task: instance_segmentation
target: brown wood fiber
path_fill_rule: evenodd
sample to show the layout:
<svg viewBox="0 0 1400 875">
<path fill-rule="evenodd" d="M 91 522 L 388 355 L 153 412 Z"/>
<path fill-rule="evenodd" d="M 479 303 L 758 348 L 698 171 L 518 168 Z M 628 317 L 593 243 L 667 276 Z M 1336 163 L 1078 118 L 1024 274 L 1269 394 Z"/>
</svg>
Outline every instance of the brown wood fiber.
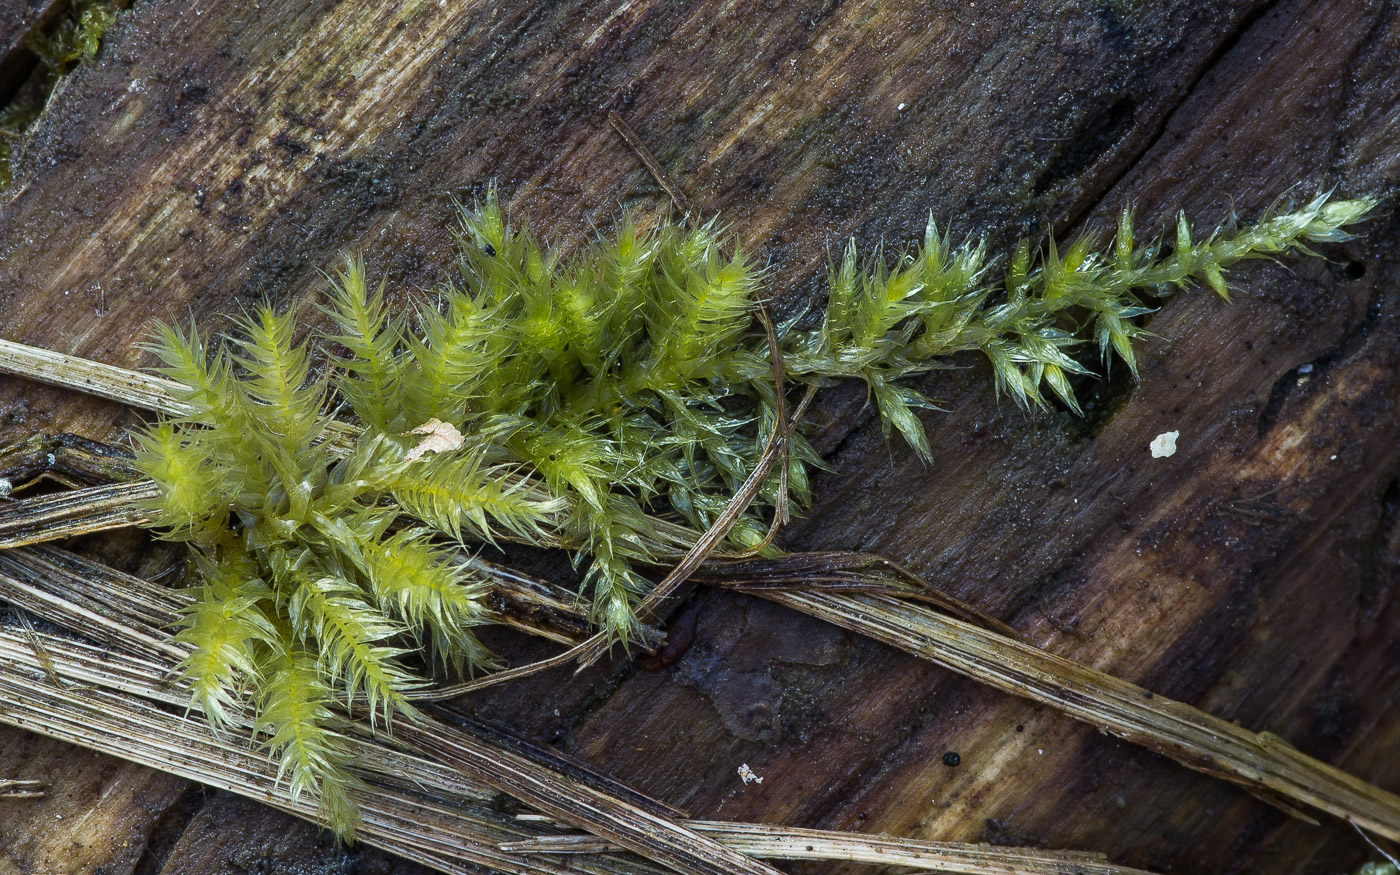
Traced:
<svg viewBox="0 0 1400 875">
<path fill-rule="evenodd" d="M 1016 2 L 556 3 L 141 0 L 122 13 L 99 56 L 60 86 L 0 199 L 0 329 L 5 337 L 132 367 L 151 363 L 136 345 L 152 321 L 198 313 L 206 326 L 260 298 L 310 302 L 341 251 L 356 250 L 403 295 L 416 295 L 447 274 L 452 206 L 496 185 L 511 212 L 565 247 L 607 226 L 623 204 L 648 217 L 668 208 L 662 193 L 606 120 L 616 109 L 700 210 L 721 215 L 764 263 L 781 310 L 796 311 L 816 289 L 833 246 L 913 239 L 929 215 L 1002 245 L 1020 235 L 1106 227 L 1126 203 L 1153 229 L 1182 207 L 1203 225 L 1258 213 L 1289 186 L 1391 195 L 1400 162 L 1400 24 L 1395 3 L 1363 0 Z M 1325 249 L 1331 262 L 1241 267 L 1232 305 L 1198 294 L 1170 301 L 1151 320 L 1138 385 L 1119 372 L 1084 390 L 1088 417 L 1023 413 L 992 398 L 988 369 L 972 359 L 923 383 L 948 411 L 925 415 L 938 463 L 926 466 L 859 416 L 860 391 L 836 392 L 812 414 L 836 470 L 817 479 L 815 507 L 786 534 L 790 546 L 880 551 L 1011 624 L 1031 642 L 1287 741 L 1392 791 L 1400 790 L 1400 440 L 1400 239 L 1388 212 L 1360 241 Z M 658 673 L 622 661 L 572 677 L 561 671 L 463 702 L 479 715 L 551 742 L 698 816 L 1106 851 L 1115 862 L 1173 872 L 1341 873 L 1367 856 L 1350 828 L 1294 822 L 1240 791 L 1069 720 L 763 601 L 701 591 L 694 646 Z M 47 779 L 46 800 L 0 802 L 0 873 L 406 872 L 376 854 L 307 847 L 315 833 L 218 796 L 196 815 L 180 782 L 12 730 L 0 730 L 0 777 Z M 111 439 L 133 416 L 117 406 L 6 378 L 0 381 L 0 441 L 58 429 Z M 1178 455 L 1152 460 L 1145 445 L 1169 429 L 1182 432 Z M 765 780 L 741 783 L 741 763 Z"/>
</svg>

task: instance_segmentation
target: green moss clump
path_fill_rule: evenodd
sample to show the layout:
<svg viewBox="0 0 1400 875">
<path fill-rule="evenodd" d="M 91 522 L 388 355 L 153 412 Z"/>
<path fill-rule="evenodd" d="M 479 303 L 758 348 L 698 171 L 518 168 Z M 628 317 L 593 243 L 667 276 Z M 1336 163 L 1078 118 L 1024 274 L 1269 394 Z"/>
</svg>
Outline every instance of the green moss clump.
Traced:
<svg viewBox="0 0 1400 875">
<path fill-rule="evenodd" d="M 338 272 L 326 313 L 333 328 L 319 337 L 332 367 L 313 380 L 309 344 L 294 342 L 293 318 L 264 307 L 244 322 L 239 337 L 207 349 L 194 330 L 163 329 L 154 345 L 166 375 L 184 385 L 188 415 L 154 424 L 139 437 L 139 466 L 161 486 L 156 527 L 193 548 L 200 591 L 179 638 L 194 649 L 183 667 L 196 703 L 216 726 L 249 709 L 295 794 L 314 794 L 329 824 L 345 836 L 356 826 L 349 757 L 337 731 L 345 709 L 367 709 L 372 716 L 413 715 L 412 698 L 433 661 L 460 672 L 490 663 L 471 630 L 486 619 L 486 586 L 457 555 L 466 542 L 508 540 L 571 550 L 587 570 L 582 592 L 598 624 L 623 641 L 637 633 L 636 603 L 650 585 L 635 567 L 674 560 L 713 522 L 757 464 L 780 409 L 769 337 L 754 321 L 761 274 L 717 226 L 639 228 L 625 219 L 613 235 L 566 261 L 507 223 L 494 199 L 462 215 L 457 276 L 430 304 L 400 313 L 353 258 Z M 925 459 L 933 454 L 915 410 L 932 405 L 909 381 L 967 350 L 990 361 L 998 389 L 1028 408 L 1054 396 L 1075 407 L 1069 377 L 1089 370 L 1076 356 L 1087 343 L 1135 368 L 1133 346 L 1149 301 L 1197 283 L 1226 295 L 1226 271 L 1244 259 L 1308 252 L 1309 243 L 1343 240 L 1374 204 L 1368 200 L 1334 201 L 1322 195 L 1295 211 L 1274 211 L 1249 229 L 1197 238 L 1182 218 L 1172 242 L 1138 245 L 1126 212 L 1107 250 L 1084 240 L 1035 253 L 1024 243 L 1004 261 L 989 260 L 981 245 L 954 245 L 930 223 L 921 247 L 864 259 L 850 246 L 830 272 L 828 309 L 818 330 L 782 327 L 777 345 L 787 393 L 850 378 L 866 382 L 885 428 L 897 430 Z M 761 542 L 782 481 L 776 472 L 720 548 L 737 552 Z M 348 456 L 323 441 L 332 411 L 347 405 L 364 432 Z M 817 454 L 798 434 L 785 472 L 792 495 L 801 504 Z"/>
</svg>

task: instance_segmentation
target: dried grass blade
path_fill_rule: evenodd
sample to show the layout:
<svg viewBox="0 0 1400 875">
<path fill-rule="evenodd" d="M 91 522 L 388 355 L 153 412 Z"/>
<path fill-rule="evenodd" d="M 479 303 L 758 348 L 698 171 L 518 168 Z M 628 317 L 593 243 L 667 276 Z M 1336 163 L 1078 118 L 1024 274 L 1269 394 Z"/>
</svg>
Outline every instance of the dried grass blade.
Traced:
<svg viewBox="0 0 1400 875">
<path fill-rule="evenodd" d="M 13 502 L 0 509 L 0 549 L 47 542 L 103 530 L 137 525 L 152 518 L 146 503 L 160 494 L 154 481 L 141 480 L 65 491 L 50 495 Z"/>
<path fill-rule="evenodd" d="M 753 593 L 922 657 L 1001 690 L 1047 704 L 1114 735 L 1163 754 L 1192 769 L 1256 790 L 1267 800 L 1272 795 L 1315 808 L 1393 840 L 1400 840 L 1400 798 L 1287 746 L 1269 734 L 1256 734 L 1186 704 L 1155 695 L 1126 681 L 928 609 L 885 597 L 764 589 Z"/>
<path fill-rule="evenodd" d="M 188 407 L 177 400 L 182 386 L 174 381 L 49 350 L 0 339 L 0 371 L 51 385 L 75 390 L 140 408 L 176 415 L 188 413 Z"/>
<path fill-rule="evenodd" d="M 396 730 L 398 740 L 460 769 L 466 775 L 503 791 L 564 822 L 587 826 L 589 832 L 677 871 L 721 875 L 740 873 L 778 875 L 776 870 L 682 826 L 602 791 L 576 783 L 569 795 L 562 795 L 545 779 L 538 766 L 526 758 L 484 743 L 445 724 L 402 723 Z"/>
<path fill-rule="evenodd" d="M 43 781 L 33 780 L 8 779 L 0 781 L 0 799 L 30 799 L 43 797 L 47 794 L 46 786 Z"/>
<path fill-rule="evenodd" d="M 0 599 L 66 628 L 82 630 L 84 635 L 94 640 L 147 655 L 181 658 L 188 654 L 185 649 L 171 642 L 168 635 L 153 627 L 138 628 L 112 616 L 111 611 L 98 604 L 87 604 L 55 591 L 35 581 L 28 567 L 8 553 L 0 551 Z"/>
<path fill-rule="evenodd" d="M 476 781 L 508 793 L 579 828 L 588 829 L 685 875 L 720 875 L 724 873 L 776 874 L 776 870 L 685 829 L 664 815 L 646 809 L 618 795 L 568 778 L 538 761 L 445 724 L 427 719 L 419 723 L 404 720 L 397 728 L 397 743 L 414 743 L 417 750 L 430 753 L 460 769 Z M 187 693 L 164 680 L 174 675 L 178 656 L 170 654 L 160 663 L 112 654 L 105 664 L 96 648 L 41 634 L 42 649 L 33 646 L 26 637 L 0 629 L 0 667 L 33 665 L 41 670 L 41 677 L 57 674 L 58 654 L 64 655 L 65 680 L 116 690 L 179 707 L 187 701 Z M 61 610 L 49 599 L 41 601 L 54 619 L 82 615 L 73 605 Z M 9 590 L 27 594 L 31 588 L 0 574 L 0 595 Z M 2 720 L 25 702 L 22 697 L 13 706 L 5 703 L 0 692 L 0 705 L 7 708 Z M 150 648 L 144 634 L 133 635 L 135 647 Z M 76 690 L 58 689 L 78 702 Z M 41 685 L 52 688 L 63 686 L 55 681 Z"/>
<path fill-rule="evenodd" d="M 22 636 L 0 627 L 0 721 L 243 795 L 314 821 L 317 811 L 311 801 L 293 802 L 276 780 L 276 765 L 255 748 L 245 733 L 216 737 L 197 713 L 177 716 L 188 700 L 185 692 L 161 679 L 169 667 L 54 636 L 44 636 L 45 646 L 64 681 L 81 687 L 61 687 L 49 682 Z M 499 851 L 498 844 L 530 836 L 505 815 L 491 811 L 488 794 L 420 793 L 381 788 L 378 774 L 365 773 L 366 787 L 356 795 L 365 821 L 363 840 L 448 873 L 478 873 L 480 865 L 495 870 L 561 875 L 563 869 L 527 856 Z M 399 774 L 418 777 L 440 775 L 443 768 L 373 744 L 360 760 Z M 585 870 L 614 875 L 645 875 L 658 870 L 622 860 L 601 858 L 585 866 Z"/>
<path fill-rule="evenodd" d="M 314 818 L 313 805 L 292 803 L 276 785 L 273 764 L 254 750 L 245 733 L 216 738 L 197 713 L 177 716 L 187 700 L 185 691 L 167 680 L 180 648 L 173 643 L 148 656 L 144 621 L 136 622 L 130 639 L 101 648 L 54 635 L 43 635 L 45 652 L 64 683 L 48 683 L 39 659 L 20 632 L 0 627 L 0 721 L 35 730 L 258 799 L 303 817 Z M 351 741 L 365 785 L 361 798 L 368 842 L 446 872 L 475 871 L 476 865 L 522 872 L 556 873 L 557 867 L 505 846 L 544 839 L 539 830 L 496 810 L 493 791 L 445 765 L 391 747 L 368 733 Z M 57 591 L 79 591 L 84 602 L 106 607 L 147 600 L 156 619 L 173 616 L 186 596 L 55 549 L 23 549 L 8 555 L 7 569 L 16 576 L 51 574 Z M 797 852 L 810 859 L 870 859 L 884 863 L 914 863 L 916 854 L 941 845 L 915 842 L 898 851 L 904 840 L 826 832 L 686 821 L 724 844 L 754 842 L 783 858 L 783 835 L 802 846 Z M 1098 858 L 1086 855 L 994 849 L 1005 858 L 999 872 L 1045 875 L 1063 870 L 1045 867 L 1063 859 L 1093 864 Z M 574 859 L 566 869 L 610 875 L 654 875 L 658 870 L 633 858 L 601 855 Z M 980 847 L 950 845 L 950 853 L 921 865 L 936 870 L 982 874 Z M 77 604 L 65 606 L 60 593 L 44 601 L 54 618 L 84 616 Z M 462 732 L 428 726 L 421 731 L 455 745 L 463 742 Z M 1086 873 L 1131 873 L 1119 867 L 1080 867 Z M 557 793 L 546 775 L 540 784 L 546 793 Z"/>
<path fill-rule="evenodd" d="M 314 805 L 292 802 L 276 784 L 273 765 L 252 748 L 246 736 L 215 737 L 196 713 L 182 718 L 160 706 L 179 707 L 182 692 L 153 679 L 160 665 L 48 635 L 45 645 L 68 686 L 57 687 L 45 680 L 34 656 L 17 634 L 0 629 L 0 720 L 247 796 L 306 819 L 315 819 Z M 388 748 L 382 740 L 362 739 L 355 744 L 366 787 L 357 796 L 365 817 L 364 839 L 371 844 L 447 873 L 477 873 L 477 867 L 542 875 L 582 872 L 600 875 L 656 875 L 661 871 L 629 857 L 611 856 L 618 844 L 594 837 L 540 835 L 539 823 L 512 818 L 493 809 L 493 793 L 437 763 Z M 912 841 L 886 837 L 719 822 L 687 821 L 684 825 L 734 851 L 783 859 L 844 860 L 977 875 L 1135 875 L 1139 871 L 1105 863 L 1098 855 Z M 576 854 L 565 867 L 549 863 L 550 854 Z"/>
<path fill-rule="evenodd" d="M 933 842 L 892 837 L 769 825 L 695 820 L 687 824 L 697 832 L 715 837 L 730 847 L 766 859 L 799 860 L 837 860 L 970 875 L 1138 875 L 1142 870 L 1111 864 L 1100 854 L 1019 848 L 948 842 Z M 617 849 L 594 836 L 573 834 L 541 837 L 503 844 L 502 850 L 548 854 L 600 853 Z"/>
</svg>

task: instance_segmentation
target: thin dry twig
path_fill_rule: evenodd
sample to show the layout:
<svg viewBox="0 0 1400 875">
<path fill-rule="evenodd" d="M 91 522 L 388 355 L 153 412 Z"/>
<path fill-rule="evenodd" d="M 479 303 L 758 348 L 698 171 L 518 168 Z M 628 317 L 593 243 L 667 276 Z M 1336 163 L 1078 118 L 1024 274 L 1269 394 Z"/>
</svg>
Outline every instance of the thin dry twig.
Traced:
<svg viewBox="0 0 1400 875">
<path fill-rule="evenodd" d="M 14 800 L 21 799 L 31 799 L 44 797 L 47 793 L 47 786 L 44 782 L 36 780 L 6 779 L 8 780 L 0 780 L 0 799 Z"/>
<path fill-rule="evenodd" d="M 0 339 L 0 373 L 7 373 L 133 406 L 174 415 L 185 415 L 190 409 L 177 400 L 182 385 L 170 380 L 49 350 Z"/>
<path fill-rule="evenodd" d="M 734 558 L 745 558 L 760 555 L 772 544 L 782 526 L 789 522 L 789 484 L 791 437 L 815 394 L 815 388 L 809 386 L 793 418 L 789 420 L 787 414 L 786 386 L 779 340 L 776 329 L 765 306 L 760 302 L 756 311 L 759 321 L 765 330 L 770 356 L 775 389 L 775 427 L 782 426 L 779 462 L 779 485 L 770 527 L 761 541 L 745 550 Z"/>
<path fill-rule="evenodd" d="M 685 219 L 689 220 L 698 216 L 682 191 L 669 180 L 659 162 L 638 135 L 616 110 L 610 109 L 608 113 L 609 122 L 668 196 Z"/>
</svg>

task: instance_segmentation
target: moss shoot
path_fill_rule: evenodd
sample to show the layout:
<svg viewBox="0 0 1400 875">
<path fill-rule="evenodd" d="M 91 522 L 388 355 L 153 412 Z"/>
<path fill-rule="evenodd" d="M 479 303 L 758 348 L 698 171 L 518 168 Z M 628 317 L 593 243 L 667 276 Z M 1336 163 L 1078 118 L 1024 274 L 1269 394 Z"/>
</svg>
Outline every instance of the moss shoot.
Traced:
<svg viewBox="0 0 1400 875">
<path fill-rule="evenodd" d="M 459 557 L 465 544 L 506 540 L 569 550 L 586 571 L 581 592 L 599 625 L 622 641 L 637 634 L 636 604 L 652 584 L 636 568 L 673 561 L 719 515 L 756 465 L 780 409 L 769 337 L 754 320 L 762 274 L 717 226 L 638 228 L 629 220 L 573 258 L 562 259 L 506 220 L 493 198 L 460 216 L 458 280 L 440 288 L 433 302 L 404 313 L 353 258 L 337 271 L 325 313 L 331 328 L 298 345 L 291 316 L 262 306 L 232 338 L 206 345 L 195 329 L 163 328 L 153 344 L 165 375 L 184 385 L 189 414 L 155 423 L 138 436 L 139 466 L 161 486 L 156 525 L 162 536 L 191 545 L 199 593 L 179 637 L 194 649 L 183 668 L 196 704 L 215 726 L 250 712 L 294 795 L 313 795 L 330 827 L 348 837 L 357 825 L 349 755 L 339 733 L 346 710 L 368 711 L 374 720 L 413 715 L 412 697 L 435 671 L 471 672 L 491 664 L 472 629 L 484 621 L 486 584 Z M 927 459 L 933 454 L 916 411 L 932 405 L 910 382 L 961 352 L 980 352 L 991 364 L 997 390 L 1027 408 L 1058 400 L 1077 410 L 1070 376 L 1089 373 L 1085 350 L 1135 369 L 1134 345 L 1152 301 L 1201 284 L 1225 297 L 1228 270 L 1247 259 L 1309 253 L 1309 244 L 1344 240 L 1375 203 L 1319 196 L 1295 210 L 1272 210 L 1251 227 L 1197 236 L 1182 216 L 1169 239 L 1139 243 L 1125 211 L 1107 248 L 1083 237 L 1066 248 L 1019 246 L 1007 258 L 991 259 L 980 244 L 956 245 L 930 221 L 921 246 L 866 258 L 849 246 L 830 270 L 826 316 L 816 330 L 780 327 L 778 345 L 784 390 L 792 395 L 839 380 L 864 381 L 882 422 Z M 761 542 L 783 481 L 776 471 L 720 549 L 738 552 Z M 818 456 L 799 433 L 792 444 L 785 482 L 800 506 Z M 363 431 L 351 453 L 337 453 L 322 439 L 334 412 L 345 408 Z M 326 356 L 331 367 L 312 369 L 314 356 Z"/>
</svg>

